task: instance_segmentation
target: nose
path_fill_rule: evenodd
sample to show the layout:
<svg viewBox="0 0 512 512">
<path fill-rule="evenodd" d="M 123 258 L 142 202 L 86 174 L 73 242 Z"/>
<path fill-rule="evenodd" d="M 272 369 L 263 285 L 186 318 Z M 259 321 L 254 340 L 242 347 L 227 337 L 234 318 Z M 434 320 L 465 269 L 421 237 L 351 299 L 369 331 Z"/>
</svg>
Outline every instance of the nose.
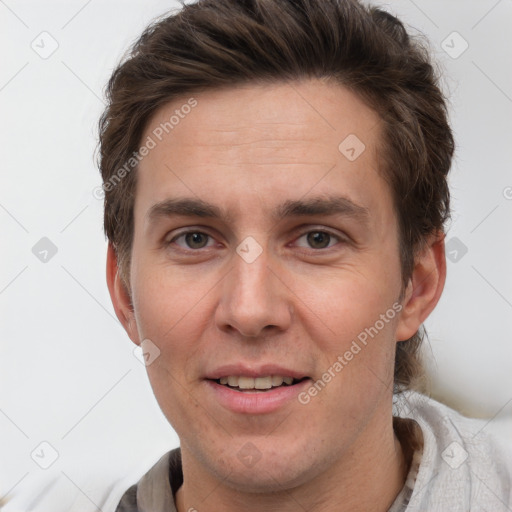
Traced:
<svg viewBox="0 0 512 512">
<path fill-rule="evenodd" d="M 215 320 L 218 328 L 225 332 L 236 332 L 243 337 L 254 338 L 284 331 L 290 327 L 293 312 L 292 293 L 278 276 L 280 272 L 275 264 L 273 266 L 265 251 L 255 260 L 249 263 L 237 254 L 233 257 L 231 269 L 222 281 L 221 295 L 215 315 Z"/>
</svg>

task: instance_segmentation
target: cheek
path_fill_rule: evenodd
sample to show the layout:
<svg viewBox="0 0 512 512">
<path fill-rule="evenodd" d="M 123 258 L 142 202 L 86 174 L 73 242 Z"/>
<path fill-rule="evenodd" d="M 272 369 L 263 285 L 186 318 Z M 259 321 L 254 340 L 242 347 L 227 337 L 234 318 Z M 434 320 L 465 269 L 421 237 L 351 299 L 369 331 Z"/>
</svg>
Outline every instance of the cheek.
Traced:
<svg viewBox="0 0 512 512">
<path fill-rule="evenodd" d="M 197 437 L 203 436 L 208 438 L 211 431 L 216 427 L 210 423 L 208 415 L 204 414 L 204 405 L 201 404 L 202 398 L 200 394 L 186 382 L 182 373 L 183 366 L 171 352 L 162 354 L 154 363 L 147 368 L 148 378 L 155 397 L 162 412 L 170 424 L 178 434 L 182 438 L 191 432 L 200 432 Z M 168 354 L 171 354 L 171 361 Z"/>
<path fill-rule="evenodd" d="M 303 311 L 304 315 L 311 318 L 310 326 L 315 323 L 325 334 L 330 333 L 327 337 L 336 340 L 345 340 L 354 338 L 361 332 L 375 324 L 382 316 L 387 314 L 384 329 L 379 321 L 379 330 L 389 331 L 393 320 L 396 316 L 393 305 L 398 295 L 398 283 L 389 282 L 383 283 L 378 281 L 376 276 L 379 272 L 368 272 L 366 267 L 364 272 L 355 268 L 336 269 L 330 274 L 320 277 L 318 275 L 295 280 L 294 287 L 298 295 L 300 289 L 300 300 L 297 304 Z"/>
<path fill-rule="evenodd" d="M 183 385 L 187 384 L 193 373 L 193 365 L 200 347 L 199 341 L 212 316 L 213 306 L 207 292 L 211 287 L 202 279 L 189 280 L 170 273 L 168 269 L 161 269 L 157 271 L 138 274 L 134 291 L 134 308 L 140 339 L 148 339 L 158 347 L 159 357 L 154 363 L 147 367 L 148 375 L 157 394 L 160 385 L 164 387 L 175 384 L 173 379 Z M 170 393 L 170 389 L 163 389 L 164 394 Z"/>
<path fill-rule="evenodd" d="M 331 388 L 327 393 L 318 393 L 319 404 L 324 400 L 334 400 L 337 404 L 339 398 L 344 405 L 342 409 L 350 404 L 357 410 L 369 401 L 374 402 L 388 387 L 393 376 L 395 344 L 395 332 L 399 314 L 397 310 L 400 306 L 395 302 L 398 289 L 391 280 L 383 284 L 378 278 L 380 271 L 377 266 L 371 273 L 366 266 L 364 272 L 358 268 L 346 269 L 321 279 L 305 279 L 296 285 L 304 291 L 302 308 L 299 312 L 311 343 L 307 349 L 315 353 L 317 376 Z"/>
<path fill-rule="evenodd" d="M 205 327 L 205 321 L 210 318 L 208 298 L 205 294 L 204 287 L 196 286 L 189 282 L 170 274 L 169 270 L 161 269 L 151 272 L 138 274 L 134 291 L 134 305 L 139 332 L 141 339 L 149 339 L 158 349 L 158 356 L 146 369 L 151 386 L 162 411 L 174 428 L 181 433 L 180 424 L 195 414 L 193 387 L 194 365 L 200 357 L 200 339 Z"/>
<path fill-rule="evenodd" d="M 183 273 L 173 272 L 164 265 L 149 264 L 145 266 L 140 265 L 133 276 L 133 302 L 137 323 L 144 337 L 161 337 L 180 329 L 184 324 L 191 323 L 191 318 L 198 317 L 198 311 L 205 307 L 201 303 L 208 291 L 208 284 L 202 279 L 189 278 Z"/>
</svg>

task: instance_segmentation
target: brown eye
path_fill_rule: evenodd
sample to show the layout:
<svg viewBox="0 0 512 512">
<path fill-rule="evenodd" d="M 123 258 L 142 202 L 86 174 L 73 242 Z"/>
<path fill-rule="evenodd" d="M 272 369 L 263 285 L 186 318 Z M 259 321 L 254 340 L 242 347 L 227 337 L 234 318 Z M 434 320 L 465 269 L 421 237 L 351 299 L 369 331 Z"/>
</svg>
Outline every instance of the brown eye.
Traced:
<svg viewBox="0 0 512 512">
<path fill-rule="evenodd" d="M 214 244 L 214 239 L 209 235 L 203 232 L 195 231 L 188 231 L 177 235 L 168 242 L 166 243 L 170 246 L 175 245 L 181 248 L 186 249 L 192 249 L 197 250 L 205 248 L 210 247 Z"/>
<path fill-rule="evenodd" d="M 328 247 L 331 241 L 331 235 L 328 233 L 320 231 L 313 231 L 307 234 L 307 241 L 310 246 L 315 249 L 322 249 Z"/>
<path fill-rule="evenodd" d="M 184 235 L 187 246 L 192 249 L 199 249 L 205 247 L 208 242 L 208 235 L 198 232 L 192 232 Z"/>
</svg>

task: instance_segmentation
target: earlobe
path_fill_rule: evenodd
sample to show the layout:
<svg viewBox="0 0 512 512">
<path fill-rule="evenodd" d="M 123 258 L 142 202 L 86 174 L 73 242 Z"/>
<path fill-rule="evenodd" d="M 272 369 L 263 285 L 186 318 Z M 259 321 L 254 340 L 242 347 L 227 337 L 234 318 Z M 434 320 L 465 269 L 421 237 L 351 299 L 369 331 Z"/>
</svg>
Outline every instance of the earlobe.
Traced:
<svg viewBox="0 0 512 512">
<path fill-rule="evenodd" d="M 396 335 L 396 341 L 402 341 L 409 339 L 417 332 L 421 325 L 437 305 L 443 290 L 446 278 L 445 239 L 445 233 L 439 232 L 429 238 L 422 251 L 416 256 L 413 272 L 406 291 L 403 303 L 403 308 L 397 328 Z"/>
<path fill-rule="evenodd" d="M 135 319 L 131 298 L 120 276 L 116 252 L 113 246 L 109 243 L 107 255 L 107 266 L 106 270 L 107 284 L 116 315 L 130 338 L 135 344 L 140 345 L 137 326 Z"/>
</svg>

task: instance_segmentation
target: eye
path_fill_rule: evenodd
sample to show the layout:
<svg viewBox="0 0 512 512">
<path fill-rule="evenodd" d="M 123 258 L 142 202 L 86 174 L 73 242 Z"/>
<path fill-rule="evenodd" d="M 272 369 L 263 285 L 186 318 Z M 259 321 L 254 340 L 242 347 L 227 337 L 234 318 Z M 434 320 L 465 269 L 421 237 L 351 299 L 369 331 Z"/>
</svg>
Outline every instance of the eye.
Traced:
<svg viewBox="0 0 512 512">
<path fill-rule="evenodd" d="M 301 247 L 308 247 L 314 249 L 323 249 L 328 248 L 334 245 L 340 241 L 340 237 L 337 236 L 326 231 L 319 230 L 315 230 L 304 234 L 297 239 L 297 244 Z M 305 240 L 305 244 L 300 241 Z"/>
<path fill-rule="evenodd" d="M 201 249 L 213 245 L 213 239 L 209 235 L 202 232 L 196 231 L 191 231 L 189 232 L 181 233 L 170 240 L 169 244 L 174 243 L 177 245 L 186 249 Z"/>
</svg>

